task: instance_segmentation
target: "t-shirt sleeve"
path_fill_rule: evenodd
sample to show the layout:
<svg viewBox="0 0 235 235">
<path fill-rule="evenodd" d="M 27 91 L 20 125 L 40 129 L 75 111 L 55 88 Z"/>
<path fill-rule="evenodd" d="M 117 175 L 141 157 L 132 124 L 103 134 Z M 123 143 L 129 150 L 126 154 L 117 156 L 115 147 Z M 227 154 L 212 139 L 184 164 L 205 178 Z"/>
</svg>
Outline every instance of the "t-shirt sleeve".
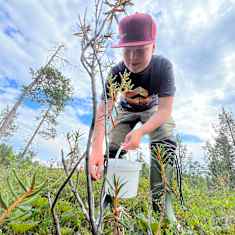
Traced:
<svg viewBox="0 0 235 235">
<path fill-rule="evenodd" d="M 175 80 L 173 69 L 173 67 L 172 63 L 168 60 L 164 58 L 163 60 L 162 58 L 161 71 L 161 75 L 160 86 L 158 95 L 159 97 L 174 96 L 176 91 Z"/>
</svg>

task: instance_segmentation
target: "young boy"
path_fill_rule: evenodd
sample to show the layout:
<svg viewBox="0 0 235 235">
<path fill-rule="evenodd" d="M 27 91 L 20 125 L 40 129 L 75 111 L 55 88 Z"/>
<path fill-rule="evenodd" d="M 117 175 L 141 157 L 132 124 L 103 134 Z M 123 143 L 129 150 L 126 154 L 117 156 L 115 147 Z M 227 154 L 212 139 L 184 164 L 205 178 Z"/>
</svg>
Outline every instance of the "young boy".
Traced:
<svg viewBox="0 0 235 235">
<path fill-rule="evenodd" d="M 160 165 L 152 148 L 164 144 L 166 153 L 165 159 L 167 162 L 165 170 L 169 182 L 171 182 L 173 168 L 174 152 L 176 148 L 175 136 L 173 134 L 173 130 L 175 126 L 174 122 L 171 116 L 173 105 L 175 90 L 175 85 L 172 65 L 166 58 L 153 54 L 156 46 L 155 42 L 156 38 L 157 30 L 156 24 L 149 14 L 136 13 L 125 17 L 120 21 L 119 26 L 120 41 L 117 45 L 111 46 L 114 48 L 123 48 L 123 60 L 112 68 L 111 74 L 116 77 L 115 82 L 121 83 L 121 76 L 125 71 L 130 72 L 130 80 L 133 85 L 132 89 L 122 94 L 118 104 L 118 115 L 115 121 L 115 125 L 110 134 L 109 157 L 114 158 L 120 146 L 123 148 L 122 154 L 129 150 L 133 150 L 138 148 L 142 137 L 146 134 L 150 135 L 151 153 L 152 157 L 151 162 L 150 178 L 153 203 L 153 209 L 160 211 L 159 204 L 155 201 L 159 201 L 162 188 L 162 178 L 160 172 Z M 92 139 L 92 150 L 90 156 L 89 167 L 92 179 L 96 180 L 101 178 L 101 169 L 104 163 L 103 147 L 104 133 L 104 102 L 101 102 L 98 107 L 94 132 Z M 168 191 L 166 195 L 165 211 L 166 215 L 171 222 L 175 222 L 176 220 L 171 203 L 171 195 Z M 114 104 L 112 100 L 108 98 L 108 109 L 110 113 Z M 142 126 L 134 130 L 133 129 L 138 122 L 142 122 Z M 106 90 L 108 95 L 108 87 L 106 82 Z"/>
</svg>

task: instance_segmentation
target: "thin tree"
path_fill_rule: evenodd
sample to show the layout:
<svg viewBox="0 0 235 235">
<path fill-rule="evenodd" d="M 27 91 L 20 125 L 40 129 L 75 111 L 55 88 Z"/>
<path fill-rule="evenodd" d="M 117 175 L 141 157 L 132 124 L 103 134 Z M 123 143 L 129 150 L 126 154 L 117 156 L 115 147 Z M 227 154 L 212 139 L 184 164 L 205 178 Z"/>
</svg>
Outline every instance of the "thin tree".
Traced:
<svg viewBox="0 0 235 235">
<path fill-rule="evenodd" d="M 181 172 L 185 171 L 186 166 L 187 154 L 188 154 L 187 151 L 187 147 L 184 143 L 183 145 L 182 137 L 178 134 L 176 135 L 177 147 L 177 154 L 179 161 L 179 165 Z"/>
<path fill-rule="evenodd" d="M 234 146 L 235 148 L 235 121 L 232 116 L 232 113 L 227 111 L 223 108 L 222 109 L 222 113 L 219 117 L 219 120 L 220 118 L 223 124 L 223 128 L 224 130 L 227 134 L 229 139 L 230 139 Z"/>
<path fill-rule="evenodd" d="M 10 111 L 6 113 L 6 114 L 2 119 L 1 123 L 0 124 L 0 137 L 6 135 L 7 131 L 11 126 L 13 121 L 16 116 L 17 109 L 18 109 L 24 100 L 27 95 L 39 84 L 42 79 L 39 73 L 38 76 L 34 76 L 35 74 L 33 70 L 31 68 L 31 72 L 33 81 L 28 85 L 23 88 L 22 92 L 18 98 L 16 102 L 13 106 Z M 65 45 L 60 45 L 53 54 L 50 58 L 47 63 L 43 68 L 45 68 L 49 67 L 57 56 L 60 51 L 64 46 Z"/>
<path fill-rule="evenodd" d="M 227 112 L 224 107 L 219 115 L 219 121 L 218 125 L 214 125 L 214 128 L 216 135 L 214 138 L 214 143 L 207 142 L 205 148 L 207 158 L 208 162 L 209 173 L 211 178 L 214 183 L 221 182 L 230 186 L 233 186 L 235 182 L 235 151 L 234 138 L 233 134 L 235 130 L 234 120 L 231 113 Z"/>
<path fill-rule="evenodd" d="M 88 214 L 85 213 L 87 219 L 90 225 L 92 234 L 102 234 L 103 213 L 101 204 L 103 199 L 104 193 L 105 178 L 107 171 L 107 164 L 105 164 L 101 193 L 100 191 L 100 200 L 99 207 L 100 211 L 97 218 L 96 218 L 94 211 L 95 208 L 92 187 L 92 183 L 88 167 L 91 138 L 93 132 L 96 115 L 97 104 L 96 85 L 97 76 L 100 76 L 105 98 L 105 137 L 107 149 L 108 149 L 107 132 L 108 109 L 107 104 L 107 96 L 104 83 L 104 72 L 109 66 L 105 60 L 105 50 L 112 35 L 111 28 L 113 20 L 114 18 L 118 22 L 118 14 L 126 12 L 125 8 L 129 5 L 133 5 L 130 0 L 119 0 L 112 4 L 107 1 L 97 0 L 95 3 L 95 19 L 92 21 L 94 26 L 93 28 L 87 21 L 86 11 L 83 17 L 79 17 L 79 32 L 74 34 L 75 35 L 80 37 L 81 45 L 81 55 L 80 59 L 82 64 L 89 76 L 91 81 L 91 95 L 93 103 L 93 114 L 92 121 L 88 136 L 88 141 L 85 152 L 77 162 L 65 181 L 59 189 L 51 208 L 53 209 L 60 194 L 67 183 L 69 183 L 73 173 L 74 173 L 82 158 L 86 158 L 86 164 L 87 194 Z M 108 153 L 106 153 L 107 158 L 108 160 Z"/>
<path fill-rule="evenodd" d="M 128 0 L 116 1 L 112 4 L 107 1 L 97 0 L 95 2 L 95 17 L 93 27 L 87 21 L 87 16 L 85 11 L 84 17 L 79 17 L 79 24 L 80 32 L 76 35 L 81 37 L 81 54 L 80 59 L 83 66 L 90 78 L 91 84 L 91 92 L 93 108 L 93 112 L 91 124 L 88 136 L 88 141 L 86 151 L 85 153 L 86 167 L 87 191 L 88 201 L 89 220 L 92 234 L 99 234 L 101 229 L 103 214 L 102 202 L 104 198 L 104 188 L 107 171 L 107 163 L 105 166 L 103 176 L 102 188 L 100 193 L 100 197 L 99 210 L 100 208 L 99 218 L 95 219 L 94 210 L 95 207 L 94 202 L 91 177 L 89 171 L 89 156 L 91 143 L 91 139 L 93 132 L 95 123 L 97 106 L 97 100 L 96 77 L 100 76 L 105 98 L 104 100 L 105 104 L 105 133 L 106 153 L 106 157 L 105 161 L 107 162 L 109 157 L 108 148 L 108 142 L 107 138 L 108 134 L 107 126 L 107 122 L 110 111 L 108 105 L 107 96 L 104 83 L 104 71 L 108 68 L 104 66 L 105 62 L 105 49 L 108 45 L 108 39 L 112 36 L 111 27 L 114 20 L 118 21 L 118 14 L 125 12 L 128 5 L 132 5 L 131 1 Z"/>
<path fill-rule="evenodd" d="M 1 135 L 0 133 L 0 139 L 6 139 L 11 136 L 12 136 L 15 131 L 17 130 L 17 126 L 14 121 L 12 121 L 8 126 L 8 127 L 4 133 Z M 10 111 L 10 109 L 8 105 L 7 106 L 7 107 L 3 109 L 0 113 L 0 126 L 2 126 L 6 116 L 8 116 L 8 115 Z M 16 118 L 16 112 L 14 116 L 13 115 L 13 120 L 15 120 Z"/>
<path fill-rule="evenodd" d="M 25 155 L 37 134 L 38 134 L 43 124 L 46 123 L 48 124 L 46 129 L 43 131 L 41 131 L 41 135 L 47 138 L 54 138 L 56 134 L 55 125 L 57 124 L 56 119 L 58 115 L 62 112 L 64 108 L 66 103 L 71 99 L 72 92 L 72 88 L 69 79 L 66 79 L 56 68 L 52 67 L 46 67 L 48 68 L 43 68 L 38 71 L 38 75 L 41 79 L 39 85 L 32 89 L 28 96 L 34 101 L 47 107 L 46 111 L 42 112 L 42 117 L 31 137 L 27 143 L 22 153 L 21 158 Z"/>
<path fill-rule="evenodd" d="M 94 18 L 87 22 L 87 16 L 85 11 L 84 17 L 79 16 L 79 32 L 73 35 L 80 37 L 81 47 L 81 54 L 80 59 L 83 66 L 90 78 L 91 86 L 91 95 L 93 107 L 93 112 L 91 125 L 89 130 L 88 139 L 85 152 L 80 156 L 82 156 L 76 163 L 65 181 L 58 191 L 51 208 L 54 208 L 60 194 L 67 183 L 71 182 L 70 180 L 81 160 L 81 158 L 85 158 L 86 164 L 87 196 L 88 212 L 86 216 L 91 228 L 91 233 L 96 235 L 98 234 L 102 234 L 102 225 L 103 221 L 102 202 L 104 195 L 104 188 L 107 169 L 107 164 L 105 164 L 104 173 L 98 209 L 98 215 L 97 219 L 94 212 L 95 208 L 92 187 L 92 183 L 88 165 L 91 139 L 93 133 L 96 115 L 97 103 L 96 85 L 97 77 L 100 76 L 105 98 L 105 135 L 106 149 L 108 149 L 107 130 L 108 113 L 107 96 L 104 83 L 104 73 L 110 65 L 105 59 L 105 50 L 108 46 L 109 40 L 112 36 L 111 26 L 114 20 L 118 21 L 118 14 L 126 12 L 126 6 L 133 5 L 130 0 L 117 0 L 112 3 L 102 0 L 95 0 L 95 14 Z M 106 152 L 107 160 L 108 158 L 108 152 Z M 79 203 L 82 208 L 81 203 Z"/>
</svg>

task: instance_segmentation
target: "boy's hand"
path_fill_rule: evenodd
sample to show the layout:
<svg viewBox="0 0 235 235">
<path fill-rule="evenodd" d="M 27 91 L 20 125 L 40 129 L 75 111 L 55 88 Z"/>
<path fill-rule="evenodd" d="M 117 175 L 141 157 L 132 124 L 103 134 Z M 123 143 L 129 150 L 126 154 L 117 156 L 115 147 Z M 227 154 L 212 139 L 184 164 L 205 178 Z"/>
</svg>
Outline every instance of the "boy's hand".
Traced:
<svg viewBox="0 0 235 235">
<path fill-rule="evenodd" d="M 134 150 L 138 148 L 142 137 L 143 135 L 143 133 L 141 129 L 138 129 L 134 130 L 130 132 L 126 135 L 124 143 L 122 144 L 122 148 L 125 150 Z"/>
<path fill-rule="evenodd" d="M 102 177 L 104 161 L 104 154 L 103 156 L 102 151 L 92 151 L 90 156 L 89 163 L 89 171 L 92 179 L 94 180 L 98 180 Z"/>
</svg>

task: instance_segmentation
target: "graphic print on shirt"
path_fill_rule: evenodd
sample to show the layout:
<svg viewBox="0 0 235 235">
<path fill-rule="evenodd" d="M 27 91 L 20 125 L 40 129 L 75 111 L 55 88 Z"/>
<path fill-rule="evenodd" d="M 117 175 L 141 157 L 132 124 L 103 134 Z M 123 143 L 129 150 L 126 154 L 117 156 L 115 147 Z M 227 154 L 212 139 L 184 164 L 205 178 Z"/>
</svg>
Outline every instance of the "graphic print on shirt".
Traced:
<svg viewBox="0 0 235 235">
<path fill-rule="evenodd" d="M 138 86 L 140 87 L 134 88 L 136 89 L 126 91 L 122 93 L 123 98 L 125 99 L 128 104 L 133 105 L 133 104 L 138 105 L 148 104 L 150 101 L 151 97 L 149 96 L 149 92 L 145 88 Z"/>
</svg>

